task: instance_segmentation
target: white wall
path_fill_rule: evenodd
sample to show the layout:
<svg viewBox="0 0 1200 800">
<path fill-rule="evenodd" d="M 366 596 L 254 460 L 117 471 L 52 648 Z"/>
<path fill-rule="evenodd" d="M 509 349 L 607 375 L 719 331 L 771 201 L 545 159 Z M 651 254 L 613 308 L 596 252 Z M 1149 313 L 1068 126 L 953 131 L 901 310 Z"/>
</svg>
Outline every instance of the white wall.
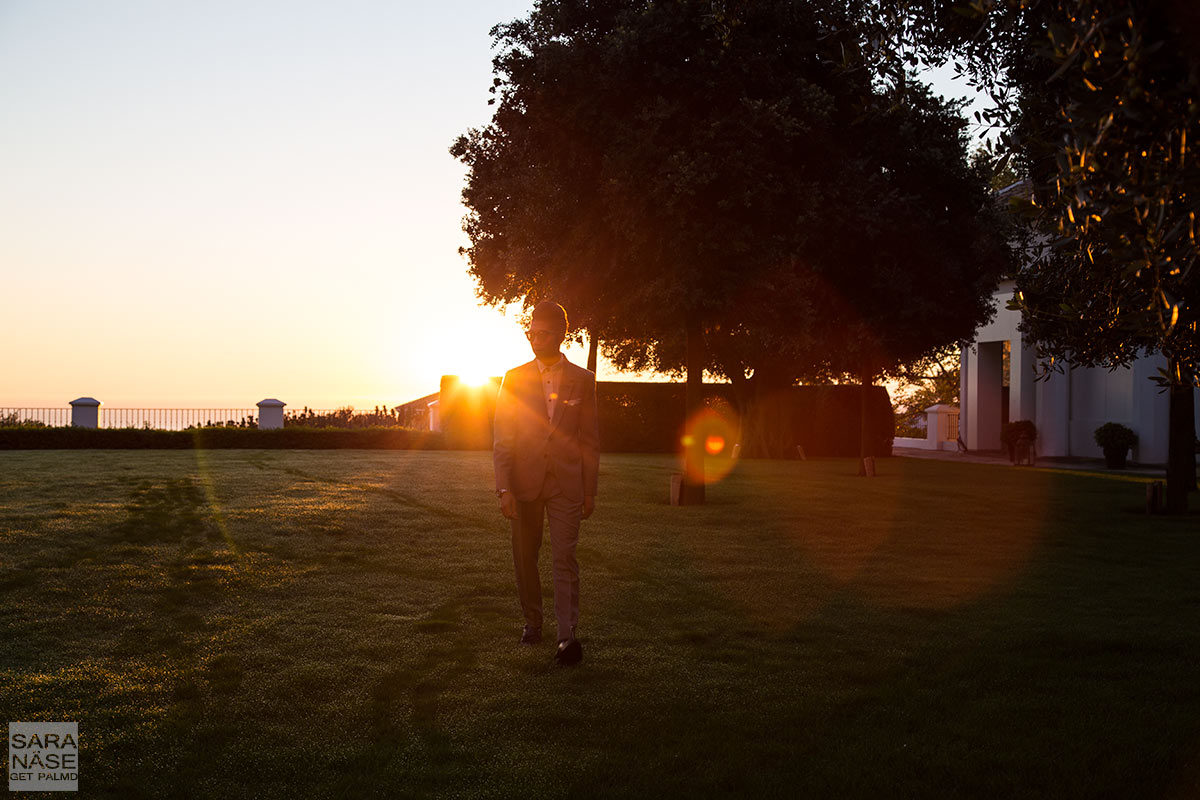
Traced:
<svg viewBox="0 0 1200 800">
<path fill-rule="evenodd" d="M 1011 280 L 1005 280 L 1000 283 L 993 295 L 993 305 L 997 310 L 993 320 L 976 331 L 975 341 L 1000 341 L 1013 339 L 1017 332 L 1017 327 L 1021 318 L 1020 312 L 1007 309 L 1006 305 L 1013 296 L 1015 289 L 1015 282 Z"/>
<path fill-rule="evenodd" d="M 1094 430 L 1107 422 L 1119 423 L 1134 428 L 1134 421 L 1132 412 L 1133 374 L 1131 369 L 1119 369 L 1111 373 L 1103 369 L 1074 369 L 1069 372 L 1069 396 L 1071 456 L 1103 457 L 1102 449 L 1094 442 Z"/>
<path fill-rule="evenodd" d="M 1153 355 L 1139 359 L 1130 367 L 1111 371 L 1101 368 L 1072 370 L 1066 375 L 1057 375 L 1039 385 L 1037 423 L 1039 432 L 1039 455 L 1054 456 L 1101 457 L 1103 453 L 1094 440 L 1094 429 L 1108 422 L 1115 422 L 1132 428 L 1138 436 L 1138 443 L 1132 450 L 1132 461 L 1146 464 L 1163 464 L 1167 457 L 1167 434 L 1169 399 L 1150 378 L 1166 363 L 1164 357 Z"/>
<path fill-rule="evenodd" d="M 1169 394 L 1161 390 L 1150 378 L 1158 374 L 1158 368 L 1166 366 L 1166 359 L 1158 354 L 1138 360 L 1133 366 L 1132 428 L 1138 435 L 1138 443 L 1133 447 L 1132 460 L 1141 463 L 1166 463 L 1168 451 Z"/>
<path fill-rule="evenodd" d="M 1013 293 L 1013 281 L 1004 281 L 992 297 L 998 311 L 993 321 L 978 330 L 974 345 L 960 351 L 961 432 L 969 450 L 999 449 L 1000 380 L 1000 343 L 1010 341 L 1010 420 L 1033 419 L 1038 429 L 1037 454 L 1048 457 L 1102 457 L 1102 450 L 1094 443 L 1094 429 L 1107 422 L 1116 422 L 1132 428 L 1139 435 L 1131 459 L 1142 464 L 1163 464 L 1167 458 L 1168 397 L 1151 379 L 1166 362 L 1162 355 L 1147 356 L 1136 361 L 1129 369 L 1077 369 L 1036 381 L 1036 362 L 1033 347 L 1025 343 L 1018 329 L 1020 313 L 1004 308 Z M 1197 393 L 1197 423 L 1200 428 L 1200 389 Z"/>
<path fill-rule="evenodd" d="M 1066 457 L 1071 454 L 1069 392 L 1069 375 L 1055 373 L 1048 378 L 1037 382 L 1036 391 L 1036 410 L 1033 416 L 1037 430 L 1038 438 L 1036 446 L 1038 455 L 1048 457 Z"/>
</svg>

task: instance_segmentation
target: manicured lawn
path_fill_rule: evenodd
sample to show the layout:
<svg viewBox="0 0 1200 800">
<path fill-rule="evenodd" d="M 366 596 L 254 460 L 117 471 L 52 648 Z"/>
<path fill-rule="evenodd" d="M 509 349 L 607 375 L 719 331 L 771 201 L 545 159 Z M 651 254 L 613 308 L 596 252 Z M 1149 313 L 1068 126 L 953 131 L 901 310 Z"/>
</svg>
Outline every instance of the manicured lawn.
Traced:
<svg viewBox="0 0 1200 800">
<path fill-rule="evenodd" d="M 666 505 L 671 459 L 653 456 L 605 456 L 599 508 L 581 536 L 583 666 L 569 671 L 551 666 L 552 644 L 521 649 L 508 537 L 490 490 L 487 453 L 361 451 L 92 451 L 0 451 L 0 715 L 4 720 L 78 720 L 83 747 L 80 797 L 372 797 L 437 796 L 1188 797 L 1200 792 L 1200 519 L 1150 519 L 1139 513 L 1145 487 L 1136 482 L 1023 469 L 899 459 L 881 460 L 877 479 L 856 479 L 851 461 L 743 462 L 700 509 Z M 552 619 L 547 544 L 542 555 L 548 619 Z"/>
</svg>

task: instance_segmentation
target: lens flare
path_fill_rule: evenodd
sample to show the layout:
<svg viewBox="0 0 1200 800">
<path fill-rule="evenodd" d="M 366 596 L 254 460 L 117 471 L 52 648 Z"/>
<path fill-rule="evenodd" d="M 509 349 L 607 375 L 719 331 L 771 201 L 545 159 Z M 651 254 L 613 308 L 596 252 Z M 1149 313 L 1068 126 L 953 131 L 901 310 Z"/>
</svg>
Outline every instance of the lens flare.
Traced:
<svg viewBox="0 0 1200 800">
<path fill-rule="evenodd" d="M 736 463 L 730 456 L 732 448 L 730 444 L 736 437 L 736 425 L 729 417 L 712 408 L 705 408 L 693 416 L 687 425 L 680 442 L 685 448 L 697 445 L 701 446 L 706 457 L 701 465 L 689 465 L 690 476 L 693 481 L 711 484 L 718 482 L 726 477 Z M 704 474 L 695 474 L 702 470 Z"/>
</svg>

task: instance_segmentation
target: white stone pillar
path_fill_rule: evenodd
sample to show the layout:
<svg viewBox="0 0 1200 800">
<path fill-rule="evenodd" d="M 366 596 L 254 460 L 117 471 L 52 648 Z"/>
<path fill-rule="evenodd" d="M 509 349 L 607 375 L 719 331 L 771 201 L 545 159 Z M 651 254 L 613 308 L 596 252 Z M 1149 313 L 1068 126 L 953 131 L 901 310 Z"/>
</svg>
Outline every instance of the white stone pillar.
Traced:
<svg viewBox="0 0 1200 800">
<path fill-rule="evenodd" d="M 935 450 L 957 450 L 957 437 L 951 438 L 950 433 L 950 416 L 958 417 L 959 410 L 956 406 L 945 404 L 938 404 L 925 409 L 927 422 L 926 431 L 928 447 Z"/>
<path fill-rule="evenodd" d="M 1170 405 L 1169 392 L 1162 392 L 1152 378 L 1158 375 L 1158 368 L 1167 368 L 1167 360 L 1161 354 L 1144 354 L 1133 364 L 1132 397 L 1132 420 L 1130 426 L 1139 437 L 1133 449 L 1133 461 L 1144 464 L 1166 464 L 1168 457 L 1169 441 L 1169 411 Z"/>
<path fill-rule="evenodd" d="M 70 402 L 72 408 L 71 415 L 71 426 L 98 429 L 98 412 L 101 402 L 91 397 L 82 397 Z"/>
<path fill-rule="evenodd" d="M 1026 342 L 1023 335 L 1018 334 L 1017 338 L 1011 340 L 1010 353 L 1010 406 L 1009 417 L 1010 421 L 1024 420 L 1037 421 L 1036 355 L 1036 349 Z"/>
<path fill-rule="evenodd" d="M 960 347 L 960 375 L 959 398 L 960 402 L 959 421 L 959 437 L 969 449 L 970 445 L 968 440 L 967 427 L 969 416 L 973 413 L 971 409 L 974 399 L 969 393 L 969 377 L 971 368 L 970 359 L 971 348 L 968 346 Z"/>
<path fill-rule="evenodd" d="M 284 427 L 284 411 L 285 403 L 277 399 L 269 398 L 256 403 L 259 410 L 258 425 L 259 429 L 278 429 Z"/>
</svg>

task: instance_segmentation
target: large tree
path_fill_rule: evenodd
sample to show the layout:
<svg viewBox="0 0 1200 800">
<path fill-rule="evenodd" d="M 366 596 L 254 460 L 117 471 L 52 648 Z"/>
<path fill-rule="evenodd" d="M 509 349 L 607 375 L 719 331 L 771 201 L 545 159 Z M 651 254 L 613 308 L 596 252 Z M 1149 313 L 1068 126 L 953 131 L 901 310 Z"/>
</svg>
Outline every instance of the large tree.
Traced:
<svg viewBox="0 0 1200 800">
<path fill-rule="evenodd" d="M 868 382 L 895 365 L 970 334 L 987 316 L 989 294 L 1006 263 L 1004 243 L 981 175 L 968 166 L 963 120 L 956 109 L 914 86 L 901 93 L 868 70 L 845 69 L 844 55 L 863 47 L 857 5 L 829 1 L 753 3 L 545 0 L 527 18 L 495 28 L 498 107 L 490 126 L 463 135 L 451 150 L 470 167 L 464 195 L 470 268 L 484 300 L 497 302 L 556 296 L 574 305 L 592 330 L 603 332 L 606 353 L 623 365 L 685 370 L 693 388 L 705 369 L 734 381 L 744 399 L 744 418 L 765 420 L 748 412 L 754 400 L 805 379 L 853 376 Z M 765 445 L 760 452 L 772 453 L 771 436 L 750 436 Z"/>
<path fill-rule="evenodd" d="M 732 381 L 742 402 L 743 441 L 755 455 L 786 455 L 794 443 L 784 414 L 779 413 L 780 395 L 798 380 L 851 380 L 868 385 L 879 375 L 897 373 L 945 344 L 968 338 L 990 311 L 990 295 L 998 275 L 1011 267 L 1005 237 L 1011 226 L 988 196 L 985 173 L 967 165 L 962 118 L 918 87 L 909 87 L 905 103 L 894 103 L 886 92 L 868 99 L 879 105 L 842 128 L 838 178 L 823 188 L 822 216 L 814 218 L 810 249 L 763 270 L 735 303 L 708 319 L 705 334 L 710 353 L 709 371 Z M 609 343 L 609 355 L 620 365 L 634 368 L 679 369 L 684 354 L 679 344 L 660 339 L 648 348 L 642 338 Z"/>
</svg>

